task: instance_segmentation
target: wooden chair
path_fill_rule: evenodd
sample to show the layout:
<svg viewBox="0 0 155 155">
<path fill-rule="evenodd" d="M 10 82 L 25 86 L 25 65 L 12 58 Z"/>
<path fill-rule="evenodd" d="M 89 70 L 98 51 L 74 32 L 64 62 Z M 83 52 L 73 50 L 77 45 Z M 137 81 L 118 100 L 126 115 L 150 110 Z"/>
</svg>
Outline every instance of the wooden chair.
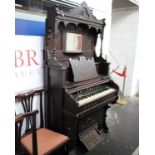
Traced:
<svg viewBox="0 0 155 155">
<path fill-rule="evenodd" d="M 40 117 L 40 126 L 41 128 L 36 129 L 36 116 L 39 111 L 37 110 L 33 110 L 33 98 L 35 94 L 39 94 L 40 96 L 40 106 L 41 112 L 40 110 L 40 116 L 44 115 L 41 114 L 42 110 L 42 90 L 38 90 L 36 91 L 31 91 L 24 94 L 16 95 L 16 99 L 20 100 L 23 106 L 24 112 L 24 113 L 17 115 L 16 114 L 15 123 L 15 148 L 16 154 L 21 155 L 23 151 L 27 153 L 25 154 L 34 155 L 44 155 L 51 154 L 59 150 L 63 151 L 62 155 L 68 155 L 69 153 L 68 149 L 69 137 L 57 132 L 41 127 L 42 125 L 43 127 L 43 119 Z M 24 119 L 26 120 L 26 132 L 27 133 L 22 136 L 21 137 L 21 132 Z"/>
</svg>

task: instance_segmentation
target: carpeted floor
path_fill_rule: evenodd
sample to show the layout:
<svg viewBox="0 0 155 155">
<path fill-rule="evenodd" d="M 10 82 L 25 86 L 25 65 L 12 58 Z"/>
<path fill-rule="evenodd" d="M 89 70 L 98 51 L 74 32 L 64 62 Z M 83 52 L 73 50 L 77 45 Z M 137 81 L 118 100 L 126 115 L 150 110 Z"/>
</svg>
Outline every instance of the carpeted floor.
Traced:
<svg viewBox="0 0 155 155">
<path fill-rule="evenodd" d="M 121 105 L 117 104 L 113 105 L 108 109 L 107 114 L 107 123 L 110 130 L 109 133 L 104 133 L 101 135 L 102 139 L 101 143 L 96 146 L 92 150 L 88 152 L 84 148 L 80 148 L 78 147 L 71 151 L 70 155 L 132 155 L 138 147 L 139 145 L 139 101 L 136 99 L 127 98 L 129 103 L 125 105 Z M 137 154 L 138 155 L 138 151 Z"/>
</svg>

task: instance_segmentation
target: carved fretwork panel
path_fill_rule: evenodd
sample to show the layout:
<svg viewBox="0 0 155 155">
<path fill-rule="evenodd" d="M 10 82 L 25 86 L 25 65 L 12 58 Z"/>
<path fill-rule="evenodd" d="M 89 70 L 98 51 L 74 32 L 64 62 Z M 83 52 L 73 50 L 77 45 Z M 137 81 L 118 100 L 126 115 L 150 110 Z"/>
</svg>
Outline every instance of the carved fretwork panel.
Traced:
<svg viewBox="0 0 155 155">
<path fill-rule="evenodd" d="M 104 19 L 100 20 L 99 20 L 92 14 L 92 10 L 89 8 L 85 2 L 84 1 L 81 5 L 75 8 L 71 9 L 67 11 L 60 10 L 58 7 L 53 7 L 48 10 L 46 24 L 46 61 L 48 64 L 52 63 L 56 63 L 57 65 L 61 64 L 65 61 L 67 63 L 69 58 L 72 57 L 76 58 L 77 57 L 83 56 L 88 57 L 96 56 L 95 51 L 96 42 L 98 34 L 99 34 L 103 35 L 104 25 L 105 27 Z M 70 38 L 74 38 L 75 39 L 70 39 L 66 37 L 69 36 L 69 32 L 70 34 Z M 96 58 L 93 59 L 97 60 Z M 78 38 L 81 37 L 81 39 Z M 103 37 L 100 38 L 103 39 Z"/>
<path fill-rule="evenodd" d="M 47 16 L 48 17 L 46 21 L 46 45 L 47 53 L 46 51 L 47 58 L 50 60 L 53 56 L 55 60 L 56 59 L 66 59 L 66 60 L 71 56 L 75 57 L 84 56 L 94 56 L 95 54 L 95 50 L 97 35 L 100 33 L 102 35 L 104 27 L 105 26 L 104 19 L 100 20 L 96 19 L 96 17 L 92 14 L 92 10 L 89 8 L 85 2 L 84 1 L 81 5 L 68 11 L 65 11 L 61 10 L 57 7 L 52 7 L 54 8 L 49 9 Z M 74 47 L 71 48 L 67 46 L 70 45 L 74 46 L 69 43 L 67 44 L 67 33 L 73 33 L 81 35 L 81 46 L 80 50 L 81 52 L 74 51 L 72 52 L 68 52 L 67 49 L 78 49 Z M 77 46 L 78 42 L 74 45 L 75 46 Z M 57 54 L 58 50 L 60 52 Z"/>
<path fill-rule="evenodd" d="M 59 33 L 56 34 L 55 45 L 56 49 L 58 50 L 62 50 L 62 52 L 64 52 L 66 48 L 66 36 L 67 32 L 79 34 L 81 34 L 83 38 L 82 41 L 82 49 L 83 53 L 84 53 L 91 50 L 93 51 L 96 43 L 96 39 L 97 35 L 96 33 L 97 33 L 95 29 L 91 28 L 92 29 L 87 28 L 89 27 L 83 24 L 79 24 L 77 27 L 75 24 L 71 23 L 69 24 L 65 27 L 62 26 L 65 26 L 63 25 L 58 27 L 60 27 L 59 29 Z M 63 29 L 62 31 L 62 27 L 64 28 Z"/>
</svg>

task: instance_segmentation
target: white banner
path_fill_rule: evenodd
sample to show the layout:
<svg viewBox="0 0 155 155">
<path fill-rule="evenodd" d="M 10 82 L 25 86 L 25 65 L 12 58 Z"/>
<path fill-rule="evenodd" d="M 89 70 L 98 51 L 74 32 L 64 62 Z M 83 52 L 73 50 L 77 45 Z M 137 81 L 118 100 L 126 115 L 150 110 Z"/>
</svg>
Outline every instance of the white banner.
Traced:
<svg viewBox="0 0 155 155">
<path fill-rule="evenodd" d="M 43 56 L 44 42 L 44 38 L 40 36 L 28 36 L 16 35 L 15 38 L 15 87 L 16 85 L 15 90 L 16 93 L 22 91 L 29 90 L 44 86 L 43 75 Z"/>
</svg>

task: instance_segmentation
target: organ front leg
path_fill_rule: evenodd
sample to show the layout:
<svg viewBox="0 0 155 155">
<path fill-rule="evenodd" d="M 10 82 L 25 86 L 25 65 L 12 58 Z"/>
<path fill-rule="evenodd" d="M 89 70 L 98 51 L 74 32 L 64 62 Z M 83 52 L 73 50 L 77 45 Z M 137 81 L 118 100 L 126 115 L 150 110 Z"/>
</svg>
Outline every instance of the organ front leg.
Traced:
<svg viewBox="0 0 155 155">
<path fill-rule="evenodd" d="M 110 106 L 109 105 L 105 105 L 103 111 L 104 111 L 103 114 L 103 131 L 107 133 L 109 132 L 109 129 L 106 121 L 107 115 L 107 111 L 109 107 L 110 109 Z"/>
</svg>

